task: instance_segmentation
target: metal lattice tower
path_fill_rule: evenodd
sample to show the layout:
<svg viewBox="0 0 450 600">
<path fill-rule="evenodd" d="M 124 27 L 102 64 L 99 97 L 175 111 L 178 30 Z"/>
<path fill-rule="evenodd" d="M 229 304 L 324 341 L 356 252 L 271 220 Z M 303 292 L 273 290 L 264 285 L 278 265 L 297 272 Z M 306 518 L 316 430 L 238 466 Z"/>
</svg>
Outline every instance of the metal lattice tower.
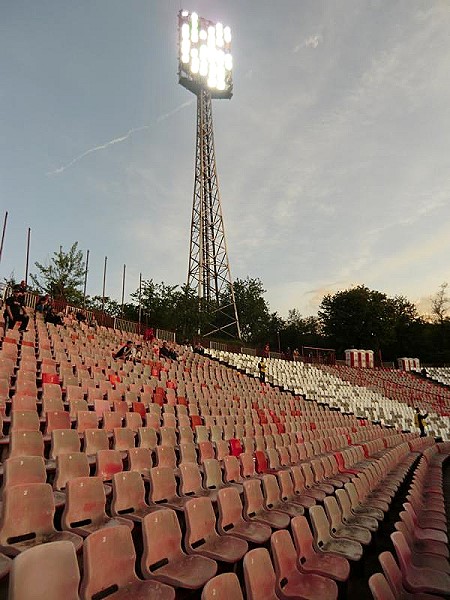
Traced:
<svg viewBox="0 0 450 600">
<path fill-rule="evenodd" d="M 222 332 L 234 337 L 241 337 L 238 315 L 228 257 L 217 175 L 213 129 L 212 105 L 211 94 L 207 89 L 200 89 L 197 93 L 197 126 L 195 176 L 191 228 L 189 264 L 187 282 L 188 287 L 197 290 L 199 302 L 199 312 L 210 316 L 205 330 L 200 332 L 204 335 L 211 335 Z"/>
</svg>

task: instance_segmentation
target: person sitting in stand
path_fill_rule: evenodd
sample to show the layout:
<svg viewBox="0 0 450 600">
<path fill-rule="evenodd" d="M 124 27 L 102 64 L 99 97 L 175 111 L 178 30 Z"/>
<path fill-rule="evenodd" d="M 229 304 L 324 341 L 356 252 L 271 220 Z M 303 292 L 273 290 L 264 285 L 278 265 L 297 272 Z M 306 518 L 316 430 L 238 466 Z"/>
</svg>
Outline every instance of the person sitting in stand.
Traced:
<svg viewBox="0 0 450 600">
<path fill-rule="evenodd" d="M 84 312 L 82 311 L 77 311 L 75 317 L 79 324 L 86 322 L 86 316 Z"/>
<path fill-rule="evenodd" d="M 61 313 L 56 313 L 56 311 L 54 307 L 50 304 L 49 303 L 47 310 L 45 311 L 44 322 L 47 323 L 51 323 L 55 325 L 63 325 L 64 323 Z"/>
<path fill-rule="evenodd" d="M 41 296 L 38 299 L 36 306 L 36 311 L 38 312 L 45 313 L 48 308 L 50 304 L 50 298 L 48 294 L 47 295 Z"/>
<path fill-rule="evenodd" d="M 414 421 L 415 425 L 419 428 L 420 432 L 420 437 L 425 437 L 426 435 L 425 431 L 426 419 L 428 417 L 428 413 L 427 412 L 424 416 L 420 413 L 419 408 L 416 408 L 416 411 L 414 417 Z"/>
<path fill-rule="evenodd" d="M 196 353 L 202 355 L 204 354 L 204 348 L 201 343 L 202 342 L 197 342 L 194 347 L 194 353 Z"/>
<path fill-rule="evenodd" d="M 120 358 L 118 359 L 126 360 L 131 357 L 131 355 L 133 347 L 133 342 L 129 340 L 130 341 L 127 341 L 125 345 L 120 348 L 117 352 L 112 354 L 113 358 L 115 359 Z"/>
<path fill-rule="evenodd" d="M 141 363 L 142 359 L 142 345 L 133 346 L 133 347 L 131 351 L 131 358 L 134 364 Z"/>
<path fill-rule="evenodd" d="M 5 309 L 4 313 L 5 325 L 5 329 L 13 329 L 16 323 L 20 323 L 19 331 L 23 332 L 27 331 L 27 327 L 29 319 L 22 304 L 21 291 L 19 286 L 14 286 L 12 296 L 8 297 L 5 302 Z"/>
<path fill-rule="evenodd" d="M 166 341 L 164 341 L 162 347 L 160 348 L 159 355 L 160 356 L 174 360 L 177 360 L 177 355 L 175 351 L 171 348 L 169 348 Z"/>
</svg>

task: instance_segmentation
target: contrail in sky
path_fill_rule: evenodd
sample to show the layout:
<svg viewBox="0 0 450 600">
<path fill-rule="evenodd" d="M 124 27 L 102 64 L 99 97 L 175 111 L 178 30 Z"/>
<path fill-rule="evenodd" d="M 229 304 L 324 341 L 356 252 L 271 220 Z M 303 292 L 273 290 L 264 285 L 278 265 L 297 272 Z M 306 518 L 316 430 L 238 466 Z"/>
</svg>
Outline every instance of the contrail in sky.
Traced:
<svg viewBox="0 0 450 600">
<path fill-rule="evenodd" d="M 130 129 L 127 133 L 122 136 L 113 139 L 103 144 L 91 148 L 74 158 L 66 164 L 52 171 L 46 173 L 47 176 L 59 174 L 63 172 L 85 157 L 91 154 L 127 140 L 129 138 L 136 132 L 147 130 L 153 127 L 154 124 L 150 125 L 146 125 Z M 195 100 L 190 100 L 180 105 L 171 111 L 161 115 L 156 120 L 156 124 L 166 120 L 184 108 L 192 104 Z"/>
</svg>

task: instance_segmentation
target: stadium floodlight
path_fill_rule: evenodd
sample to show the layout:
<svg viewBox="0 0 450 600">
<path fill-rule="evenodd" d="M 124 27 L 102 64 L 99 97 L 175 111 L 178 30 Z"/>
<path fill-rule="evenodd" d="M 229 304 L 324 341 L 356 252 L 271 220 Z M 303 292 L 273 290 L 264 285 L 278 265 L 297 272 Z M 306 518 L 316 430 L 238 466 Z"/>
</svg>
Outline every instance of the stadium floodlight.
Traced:
<svg viewBox="0 0 450 600">
<path fill-rule="evenodd" d="M 183 10 L 179 13 L 179 83 L 197 95 L 202 90 L 208 90 L 212 99 L 231 98 L 233 90 L 232 77 L 231 31 L 229 26 L 225 26 L 221 23 L 214 23 L 201 17 L 194 12 Z"/>
</svg>

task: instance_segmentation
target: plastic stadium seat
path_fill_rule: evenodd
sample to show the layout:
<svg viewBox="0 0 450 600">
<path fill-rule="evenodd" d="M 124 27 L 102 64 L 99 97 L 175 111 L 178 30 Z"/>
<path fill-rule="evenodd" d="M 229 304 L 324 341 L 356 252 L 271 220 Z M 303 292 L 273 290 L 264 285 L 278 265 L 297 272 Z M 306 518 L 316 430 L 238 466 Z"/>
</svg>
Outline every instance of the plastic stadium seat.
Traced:
<svg viewBox="0 0 450 600">
<path fill-rule="evenodd" d="M 252 478 L 256 476 L 255 464 L 254 462 L 253 455 L 249 453 L 241 453 L 239 456 L 242 477 L 246 479 L 248 478 Z"/>
<path fill-rule="evenodd" d="M 149 478 L 150 470 L 153 466 L 152 458 L 152 454 L 150 450 L 146 448 L 130 448 L 128 451 L 128 471 L 136 471 L 140 473 L 140 475 L 147 479 Z"/>
<path fill-rule="evenodd" d="M 393 593 L 395 598 L 400 598 L 403 600 L 436 600 L 439 598 L 435 595 L 420 593 L 422 594 L 413 594 L 406 592 L 403 586 L 401 571 L 394 558 L 391 552 L 384 552 L 379 555 L 379 561 L 383 569 L 384 575 Z"/>
<path fill-rule="evenodd" d="M 262 479 L 265 499 L 265 507 L 270 510 L 274 509 L 287 514 L 292 517 L 298 516 L 304 514 L 304 510 L 302 506 L 292 502 L 281 500 L 281 493 L 275 475 L 269 474 L 265 474 Z"/>
<path fill-rule="evenodd" d="M 278 600 L 275 590 L 276 584 L 276 577 L 269 553 L 266 548 L 256 548 L 246 554 L 243 561 L 243 565 L 246 593 L 247 600 Z"/>
<path fill-rule="evenodd" d="M 98 428 L 98 418 L 95 412 L 91 411 L 82 411 L 78 410 L 77 413 L 77 424 L 76 428 L 79 433 L 83 433 L 87 429 L 94 429 Z"/>
<path fill-rule="evenodd" d="M 58 455 L 72 453 L 80 451 L 80 439 L 76 430 L 68 429 L 63 429 L 61 430 L 54 430 L 51 434 L 51 443 L 50 456 L 54 461 Z"/>
<path fill-rule="evenodd" d="M 112 480 L 113 490 L 113 496 L 111 506 L 111 514 L 115 517 L 122 517 L 137 522 L 142 522 L 143 518 L 153 510 L 145 501 L 145 490 L 144 483 L 140 474 L 136 471 L 126 471 L 114 475 Z"/>
<path fill-rule="evenodd" d="M 355 541 L 342 538 L 333 538 L 330 532 L 330 524 L 322 506 L 315 505 L 309 509 L 309 513 L 311 520 L 315 540 L 315 544 L 320 551 L 331 552 L 343 556 L 349 560 L 356 561 L 362 557 L 363 549 L 360 543 Z"/>
<path fill-rule="evenodd" d="M 388 582 L 382 573 L 375 573 L 369 578 L 368 583 L 370 589 L 372 593 L 374 600 L 396 600 L 396 598 L 400 598 L 400 596 L 395 596 Z"/>
<path fill-rule="evenodd" d="M 55 530 L 53 523 L 55 508 L 54 504 L 53 491 L 50 485 L 46 483 L 35 483 L 33 484 L 18 484 L 4 490 L 3 507 L 0 528 L 0 550 L 9 556 L 14 556 L 31 547 L 54 541 L 68 541 L 74 544 L 76 549 L 80 548 L 82 542 L 80 536 L 67 532 L 59 532 Z"/>
<path fill-rule="evenodd" d="M 172 427 L 162 426 L 159 431 L 160 435 L 160 445 L 163 446 L 175 447 L 177 445 L 177 441 L 176 430 Z"/>
<path fill-rule="evenodd" d="M 134 412 L 127 412 L 125 415 L 125 427 L 129 429 L 130 429 L 136 433 L 138 432 L 139 428 L 143 426 L 141 414 Z"/>
<path fill-rule="evenodd" d="M 401 569 L 404 587 L 410 592 L 415 593 L 423 592 L 433 594 L 450 595 L 450 576 L 446 573 L 431 568 L 417 567 L 412 563 L 411 551 L 402 533 L 397 531 L 391 534 L 391 538 L 394 546 Z"/>
<path fill-rule="evenodd" d="M 89 535 L 84 543 L 83 556 L 84 573 L 81 588 L 81 600 L 91 600 L 95 598 L 104 598 L 110 596 L 120 599 L 131 598 L 135 599 L 154 598 L 161 600 L 174 600 L 175 592 L 173 588 L 155 581 L 143 581 L 137 578 L 135 570 L 136 555 L 130 530 L 126 527 L 120 526 L 100 530 Z"/>
<path fill-rule="evenodd" d="M 84 446 L 83 451 L 89 456 L 96 455 L 99 450 L 109 450 L 109 441 L 107 432 L 103 429 L 94 428 L 94 429 L 89 428 L 84 430 Z"/>
<path fill-rule="evenodd" d="M 327 496 L 324 500 L 324 505 L 327 516 L 331 526 L 331 535 L 336 538 L 342 538 L 354 540 L 364 545 L 368 545 L 371 540 L 371 534 L 369 530 L 363 527 L 356 525 L 344 525 L 342 521 L 342 514 L 336 499 L 334 496 Z"/>
<path fill-rule="evenodd" d="M 96 470 L 95 475 L 105 481 L 110 481 L 115 473 L 121 472 L 124 469 L 120 452 L 116 450 L 98 450 L 96 456 Z"/>
<path fill-rule="evenodd" d="M 263 544 L 269 539 L 272 531 L 268 525 L 254 521 L 245 521 L 243 518 L 243 508 L 238 489 L 231 487 L 220 489 L 217 496 L 218 502 L 218 510 L 219 514 L 218 519 L 217 526 L 219 533 L 223 535 L 228 534 L 238 537 L 256 545 Z"/>
<path fill-rule="evenodd" d="M 198 497 L 205 496 L 209 496 L 209 492 L 203 488 L 201 474 L 198 465 L 193 463 L 182 463 L 180 466 L 180 474 L 181 478 L 180 493 L 184 496 L 194 496 Z"/>
<path fill-rule="evenodd" d="M 151 427 L 140 427 L 138 430 L 139 447 L 147 448 L 154 451 L 158 443 L 157 435 L 156 430 Z"/>
<path fill-rule="evenodd" d="M 130 449 L 135 447 L 135 434 L 132 430 L 125 428 L 118 427 L 120 428 L 114 428 L 113 433 L 113 439 L 114 449 L 122 452 L 126 452 Z"/>
<path fill-rule="evenodd" d="M 378 528 L 378 521 L 372 517 L 361 515 L 354 515 L 351 510 L 351 505 L 347 490 L 345 489 L 338 489 L 335 493 L 342 515 L 342 522 L 346 525 L 355 525 L 363 527 L 374 533 Z"/>
<path fill-rule="evenodd" d="M 336 583 L 330 579 L 316 574 L 303 573 L 298 570 L 297 565 L 297 556 L 291 536 L 288 530 L 280 530 L 272 534 L 271 539 L 271 547 L 277 582 L 277 595 L 281 598 L 285 599 L 295 597 L 307 600 L 314 600 L 318 599 L 329 600 L 336 600 L 338 593 L 338 589 Z"/>
<path fill-rule="evenodd" d="M 180 498 L 177 493 L 177 485 L 173 469 L 169 467 L 153 467 L 150 471 L 150 494 L 149 498 L 152 503 L 177 510 L 183 511 L 187 500 L 186 498 Z"/>
<path fill-rule="evenodd" d="M 11 431 L 39 431 L 40 427 L 40 422 L 39 417 L 36 411 L 36 407 L 32 410 L 12 410 L 11 417 Z"/>
<path fill-rule="evenodd" d="M 53 430 L 70 430 L 71 426 L 71 422 L 69 413 L 64 410 L 51 410 L 46 413 L 46 422 L 45 435 L 50 436 Z"/>
<path fill-rule="evenodd" d="M 384 518 L 384 514 L 382 510 L 361 504 L 357 491 L 353 483 L 351 482 L 344 485 L 350 500 L 351 508 L 351 512 L 355 515 L 360 516 L 358 515 L 368 516 L 376 519 L 381 522 Z"/>
<path fill-rule="evenodd" d="M 9 457 L 24 456 L 44 456 L 44 442 L 42 434 L 40 431 L 12 431 L 10 434 L 10 443 L 9 445 L 10 451 Z"/>
<path fill-rule="evenodd" d="M 141 563 L 141 568 L 143 575 L 146 579 L 155 579 L 161 582 L 178 587 L 192 589 L 197 589 L 203 586 L 218 571 L 216 562 L 206 557 L 195 555 L 186 555 L 182 549 L 181 542 L 182 534 L 176 513 L 170 509 L 160 509 L 146 516 L 142 522 L 143 552 Z"/>
<path fill-rule="evenodd" d="M 180 443 L 179 451 L 180 453 L 180 464 L 184 463 L 188 463 L 197 464 L 197 454 L 195 444 L 190 442 Z"/>
<path fill-rule="evenodd" d="M 112 432 L 116 428 L 122 428 L 122 422 L 123 418 L 121 414 L 117 412 L 113 411 L 107 411 L 103 413 L 103 429 L 108 432 Z"/>
<path fill-rule="evenodd" d="M 306 508 L 315 505 L 315 499 L 309 496 L 304 496 L 300 494 L 296 495 L 294 492 L 294 486 L 289 469 L 284 471 L 278 471 L 277 476 L 282 500 L 287 501 L 291 503 L 296 503 Z"/>
<path fill-rule="evenodd" d="M 177 469 L 177 463 L 175 451 L 174 447 L 170 446 L 157 446 L 156 449 L 157 464 L 161 467 L 167 467 L 173 470 Z"/>
<path fill-rule="evenodd" d="M 243 600 L 243 597 L 238 577 L 233 573 L 223 573 L 211 579 L 205 586 L 202 593 L 201 600 Z"/>
<path fill-rule="evenodd" d="M 347 559 L 342 556 L 336 555 L 322 551 L 316 551 L 313 544 L 313 537 L 307 519 L 303 515 L 292 519 L 291 524 L 292 532 L 298 558 L 298 562 L 300 570 L 307 573 L 314 573 L 328 577 L 338 581 L 346 581 L 350 573 L 350 565 Z"/>
<path fill-rule="evenodd" d="M 304 475 L 300 465 L 295 466 L 291 467 L 290 471 L 292 475 L 293 480 L 294 492 L 296 496 L 299 500 L 303 506 L 308 508 L 316 503 L 316 500 L 322 501 L 324 496 L 323 492 L 320 491 L 316 494 L 310 490 L 306 488 L 306 484 Z M 311 500 L 307 501 L 309 497 Z"/>
<path fill-rule="evenodd" d="M 89 466 L 88 459 L 85 453 L 81 452 L 73 452 L 75 453 L 60 454 L 56 460 L 56 473 L 53 485 L 54 489 L 60 491 L 65 489 L 68 481 L 80 477 L 89 477 Z"/>
<path fill-rule="evenodd" d="M 130 528 L 134 527 L 132 521 L 121 518 L 112 519 L 106 515 L 105 511 L 106 497 L 104 488 L 100 479 L 93 477 L 82 477 L 74 479 L 68 480 L 66 484 L 66 502 L 62 518 L 63 529 L 73 531 L 84 537 L 88 536 L 93 532 L 106 527 L 125 524 Z"/>
<path fill-rule="evenodd" d="M 247 520 L 254 520 L 265 524 L 275 529 L 283 529 L 289 526 L 290 518 L 288 514 L 274 510 L 269 510 L 264 508 L 263 498 L 260 481 L 255 479 L 252 479 L 244 481 L 244 494 L 245 504 L 244 515 Z"/>
<path fill-rule="evenodd" d="M 210 498 L 192 498 L 185 505 L 186 535 L 185 542 L 188 553 L 199 554 L 220 561 L 230 563 L 236 563 L 244 556 L 248 549 L 248 544 L 243 540 L 230 535 L 224 536 L 219 536 L 215 528 L 216 520 L 212 504 Z"/>
<path fill-rule="evenodd" d="M 79 600 L 78 591 L 80 576 L 76 553 L 74 545 L 68 541 L 58 541 L 39 545 L 24 551 L 13 560 L 9 583 L 9 600 L 24 600 L 28 599 L 39 600 Z"/>
</svg>

